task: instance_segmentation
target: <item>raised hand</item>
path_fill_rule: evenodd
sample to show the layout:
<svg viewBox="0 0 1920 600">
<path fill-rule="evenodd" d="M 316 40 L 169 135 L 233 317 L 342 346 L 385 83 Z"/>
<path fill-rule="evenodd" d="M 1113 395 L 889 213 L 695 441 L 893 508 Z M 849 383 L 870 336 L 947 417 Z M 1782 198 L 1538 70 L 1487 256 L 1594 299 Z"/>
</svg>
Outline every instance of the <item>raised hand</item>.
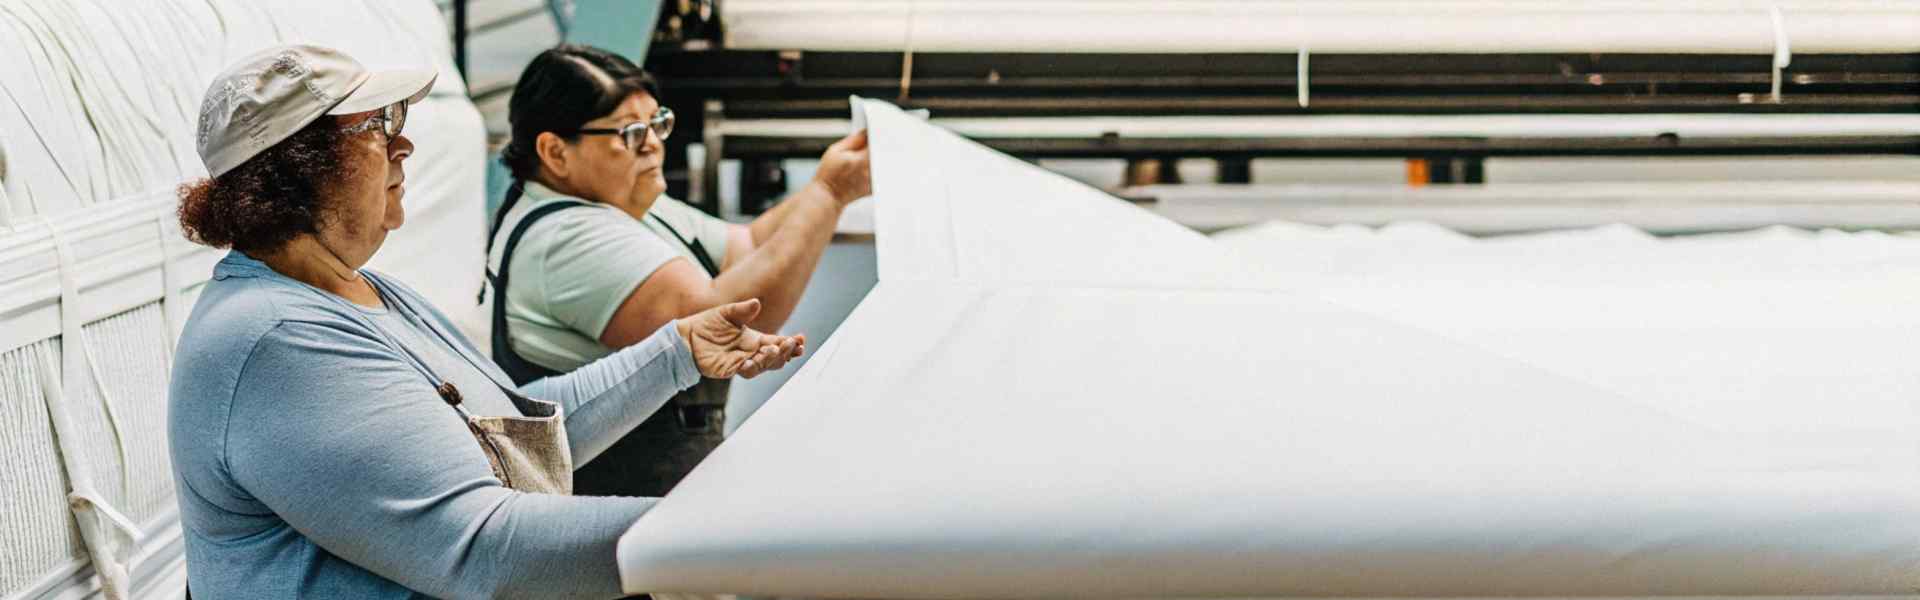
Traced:
<svg viewBox="0 0 1920 600">
<path fill-rule="evenodd" d="M 872 194 L 869 148 L 866 129 L 862 129 L 841 139 L 829 147 L 822 156 L 814 181 L 826 188 L 831 195 L 843 205 Z"/>
<path fill-rule="evenodd" d="M 759 314 L 762 305 L 757 298 L 713 308 L 678 321 L 677 326 L 680 334 L 689 345 L 696 365 L 703 376 L 711 378 L 727 378 L 737 375 L 749 379 L 761 373 L 782 368 L 789 360 L 801 356 L 805 348 L 805 335 L 783 336 L 760 333 L 745 326 Z"/>
</svg>

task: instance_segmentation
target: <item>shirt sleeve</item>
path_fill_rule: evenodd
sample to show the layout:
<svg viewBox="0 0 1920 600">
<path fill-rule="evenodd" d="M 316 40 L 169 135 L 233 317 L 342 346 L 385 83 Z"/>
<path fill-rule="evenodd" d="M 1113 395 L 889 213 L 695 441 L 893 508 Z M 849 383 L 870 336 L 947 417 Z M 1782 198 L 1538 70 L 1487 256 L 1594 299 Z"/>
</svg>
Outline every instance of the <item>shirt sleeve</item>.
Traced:
<svg viewBox="0 0 1920 600">
<path fill-rule="evenodd" d="M 676 256 L 669 245 L 623 212 L 597 207 L 561 211 L 536 224 L 526 235 L 515 254 L 528 253 L 515 258 L 515 283 L 537 279 L 539 297 L 532 305 L 545 310 L 549 316 L 591 339 L 599 339 L 618 307 L 654 272 Z M 537 278 L 526 277 L 523 260 L 537 260 Z M 527 248 L 527 241 L 537 238 L 538 242 Z"/>
<path fill-rule="evenodd" d="M 662 195 L 649 210 L 650 215 L 657 215 L 690 241 L 698 240 L 710 260 L 716 265 L 724 264 L 727 248 L 728 235 L 731 224 L 724 220 L 707 214 L 680 201 Z M 662 231 L 668 242 L 679 243 Z"/>
<path fill-rule="evenodd" d="M 576 469 L 588 463 L 662 407 L 674 394 L 699 382 L 700 376 L 688 346 L 675 327 L 677 321 L 670 321 L 647 338 L 567 373 L 534 381 L 520 389 L 526 396 L 558 402 L 563 406 L 571 454 Z"/>
<path fill-rule="evenodd" d="M 440 399 L 424 376 L 376 340 L 334 324 L 280 323 L 260 340 L 240 373 L 232 404 L 227 459 L 236 482 L 278 517 L 326 551 L 416 591 L 436 597 L 614 597 L 621 594 L 615 552 L 617 540 L 656 500 L 643 498 L 583 497 L 520 493 L 501 486 L 463 420 Z"/>
<path fill-rule="evenodd" d="M 675 394 L 702 380 L 688 343 L 677 331 L 676 321 L 669 321 L 647 338 L 566 373 L 533 381 L 518 388 L 523 395 L 562 405 L 572 460 L 576 469 L 588 463 L 662 407 Z M 424 309 L 423 318 L 431 319 L 461 347 L 455 349 L 472 357 L 484 357 L 444 313 L 402 282 L 382 277 L 383 281 L 406 295 L 407 300 Z M 511 380 L 495 363 L 482 359 L 474 361 L 498 383 Z"/>
</svg>

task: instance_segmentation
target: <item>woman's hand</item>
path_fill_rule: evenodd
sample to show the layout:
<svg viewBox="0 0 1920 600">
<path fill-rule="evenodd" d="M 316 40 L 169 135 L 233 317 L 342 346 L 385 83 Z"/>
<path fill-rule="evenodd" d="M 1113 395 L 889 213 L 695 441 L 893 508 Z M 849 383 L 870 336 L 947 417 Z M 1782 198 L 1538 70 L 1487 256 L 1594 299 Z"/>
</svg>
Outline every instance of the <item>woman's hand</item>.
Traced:
<svg viewBox="0 0 1920 600">
<path fill-rule="evenodd" d="M 761 303 L 757 298 L 745 301 L 722 305 L 677 321 L 677 329 L 691 350 L 695 364 L 703 376 L 710 378 L 727 378 L 737 375 L 749 379 L 761 373 L 781 368 L 790 360 L 803 355 L 805 335 L 785 336 L 765 334 L 745 327 L 760 313 Z"/>
<path fill-rule="evenodd" d="M 822 156 L 813 181 L 826 189 L 829 194 L 843 206 L 861 198 L 871 195 L 871 183 L 868 141 L 866 129 L 862 129 L 838 141 L 829 147 Z"/>
</svg>

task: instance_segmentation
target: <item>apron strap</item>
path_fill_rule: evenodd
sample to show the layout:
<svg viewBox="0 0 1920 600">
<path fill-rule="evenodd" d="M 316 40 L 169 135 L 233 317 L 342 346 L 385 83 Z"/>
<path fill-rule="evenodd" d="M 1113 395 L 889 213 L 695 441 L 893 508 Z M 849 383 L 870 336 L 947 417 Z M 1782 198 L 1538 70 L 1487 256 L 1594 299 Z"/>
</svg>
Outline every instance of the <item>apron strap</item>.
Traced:
<svg viewBox="0 0 1920 600">
<path fill-rule="evenodd" d="M 505 464 L 513 454 L 507 450 L 485 430 L 478 419 L 464 405 L 464 397 L 454 384 L 439 377 L 413 349 L 399 344 L 388 330 L 349 305 L 346 310 L 359 323 L 374 330 L 390 348 L 428 379 L 441 399 L 455 410 L 487 455 L 490 466 L 503 485 L 512 489 L 522 489 L 513 478 L 513 470 Z M 433 319 L 420 309 L 404 300 L 400 294 L 394 293 L 389 284 L 370 272 L 360 271 L 361 276 L 369 282 L 389 310 L 405 319 L 409 318 L 422 322 L 432 335 L 488 377 L 524 414 L 528 410 L 521 405 L 530 401 L 510 387 L 503 385 L 491 372 L 473 361 L 469 352 L 461 350 L 454 340 L 433 323 Z M 559 493 L 571 493 L 571 480 L 569 475 L 559 489 Z M 325 292 L 318 292 L 346 305 L 347 300 Z M 564 429 L 557 439 L 562 441 L 560 451 L 564 452 Z"/>
<path fill-rule="evenodd" d="M 526 360 L 513 350 L 506 315 L 512 258 L 519 242 L 532 225 L 545 217 L 561 210 L 589 206 L 588 202 L 556 201 L 533 209 L 517 223 L 510 233 L 503 248 L 497 276 L 492 270 L 486 274 L 494 289 L 493 297 L 491 342 L 493 358 L 515 384 L 520 385 L 559 373 Z"/>
<path fill-rule="evenodd" d="M 332 293 L 314 290 L 314 292 L 341 306 L 350 319 L 376 333 L 395 354 L 429 381 L 446 401 L 465 417 L 470 417 L 460 404 L 457 390 L 451 384 L 440 377 L 413 350 L 402 345 L 383 327 L 369 318 L 347 300 Z M 394 299 L 397 295 L 388 292 L 378 279 L 365 271 L 357 272 L 366 279 L 390 310 L 399 310 L 398 303 Z M 453 398 L 448 396 L 447 390 L 453 390 Z"/>
<path fill-rule="evenodd" d="M 484 360 L 474 360 L 474 356 L 483 356 L 479 350 L 465 337 L 448 328 L 439 320 L 430 316 L 434 312 L 430 306 L 417 304 L 396 291 L 397 284 L 387 281 L 383 276 L 371 271 L 363 271 L 362 275 L 372 283 L 390 309 L 399 311 L 403 316 L 423 324 L 429 332 L 448 346 L 465 361 L 485 375 L 511 398 L 517 395 L 517 385 L 507 378 L 501 377 L 496 366 Z M 443 393 L 443 399 L 452 402 L 452 398 L 445 398 Z"/>
<path fill-rule="evenodd" d="M 681 234 L 663 218 L 656 213 L 648 212 L 650 216 L 670 234 L 692 253 L 696 260 L 710 277 L 719 277 L 720 269 L 714 262 L 702 243 L 697 239 L 690 241 Z"/>
<path fill-rule="evenodd" d="M 328 292 L 316 292 L 342 305 L 356 322 L 374 331 L 384 341 L 386 345 L 431 383 L 439 397 L 454 409 L 473 433 L 485 443 L 491 445 L 474 425 L 475 417 L 464 407 L 464 398 L 455 385 L 437 375 L 412 349 L 397 342 L 389 331 L 363 314 L 346 300 Z M 408 311 L 409 307 L 399 300 L 399 295 L 390 292 L 387 285 L 369 272 L 360 271 L 361 276 L 366 279 L 387 306 L 388 310 L 399 312 Z M 519 395 L 508 387 L 501 388 L 512 399 Z M 436 330 L 434 336 L 442 338 L 443 343 L 453 344 Z M 467 354 L 454 347 L 454 352 L 463 356 Z M 430 320 L 424 317 L 414 317 L 424 322 Z"/>
</svg>

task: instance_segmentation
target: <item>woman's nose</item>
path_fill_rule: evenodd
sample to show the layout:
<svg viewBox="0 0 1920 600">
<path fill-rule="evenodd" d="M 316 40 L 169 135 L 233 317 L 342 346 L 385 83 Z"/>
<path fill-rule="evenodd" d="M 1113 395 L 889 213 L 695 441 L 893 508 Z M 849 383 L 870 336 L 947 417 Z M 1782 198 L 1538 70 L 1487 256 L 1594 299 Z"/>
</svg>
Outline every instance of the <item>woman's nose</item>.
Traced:
<svg viewBox="0 0 1920 600">
<path fill-rule="evenodd" d="M 399 162 L 409 157 L 414 150 L 414 146 L 410 139 L 403 134 L 393 139 L 388 148 L 390 162 Z"/>
<path fill-rule="evenodd" d="M 664 151 L 664 142 L 652 128 L 648 128 L 641 152 L 647 154 Z"/>
</svg>

